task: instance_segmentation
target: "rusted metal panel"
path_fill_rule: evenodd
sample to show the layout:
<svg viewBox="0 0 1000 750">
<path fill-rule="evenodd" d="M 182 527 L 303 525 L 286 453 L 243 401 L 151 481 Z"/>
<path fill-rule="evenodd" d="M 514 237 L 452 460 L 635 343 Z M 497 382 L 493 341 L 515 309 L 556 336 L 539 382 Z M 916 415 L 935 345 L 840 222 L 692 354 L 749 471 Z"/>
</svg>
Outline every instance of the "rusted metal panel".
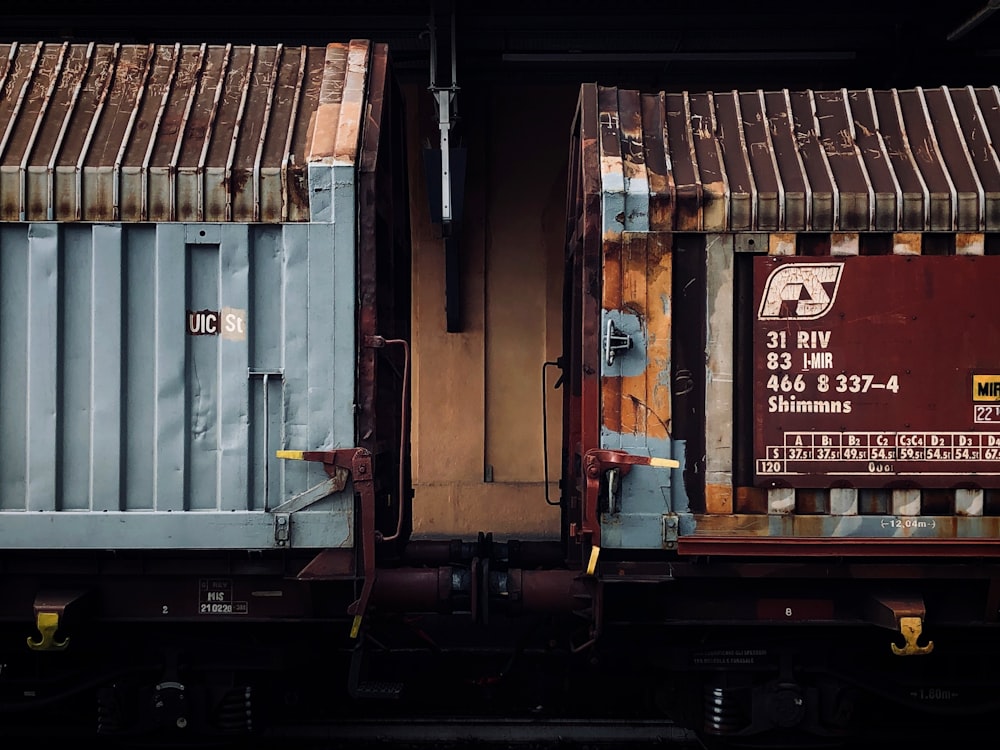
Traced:
<svg viewBox="0 0 1000 750">
<path fill-rule="evenodd" d="M 602 88 L 598 89 L 597 102 L 599 109 L 599 148 L 602 210 L 601 229 L 603 236 L 612 239 L 624 231 L 626 210 L 625 185 L 621 150 L 620 131 L 620 118 L 616 89 Z"/>
<path fill-rule="evenodd" d="M 760 258 L 754 260 L 755 299 L 759 304 L 754 331 L 756 483 L 761 487 L 988 488 L 1000 486 L 1000 410 L 992 395 L 1000 378 L 992 348 L 982 344 L 996 338 L 994 278 L 1000 271 L 1000 257 L 864 256 L 832 260 Z"/>
<path fill-rule="evenodd" d="M 369 49 L 366 41 L 320 47 L 213 45 L 39 43 L 0 45 L 0 219 L 8 221 L 308 221 L 310 217 L 307 163 L 332 158 L 345 165 L 356 159 L 364 112 L 363 101 Z"/>
<path fill-rule="evenodd" d="M 676 199 L 676 188 L 666 148 L 666 140 L 665 98 L 662 93 L 658 95 L 643 95 L 641 113 L 642 139 L 649 189 L 649 225 L 651 231 L 668 231 L 673 229 L 673 216 Z"/>
<path fill-rule="evenodd" d="M 607 229 L 625 230 L 614 222 L 642 214 L 648 204 L 654 228 L 696 231 L 813 231 L 836 232 L 885 231 L 988 231 L 1000 228 L 1000 165 L 994 145 L 1000 133 L 1000 109 L 997 88 L 963 88 L 803 91 L 662 92 L 649 94 L 598 86 L 601 125 L 607 126 L 604 170 Z"/>
<path fill-rule="evenodd" d="M 605 368 L 607 376 L 602 380 L 602 422 L 606 435 L 604 448 L 646 447 L 650 440 L 665 441 L 669 438 L 671 413 L 670 362 L 671 314 L 669 303 L 672 275 L 672 260 L 669 235 L 638 233 L 625 233 L 620 251 L 615 245 L 613 256 L 605 255 L 604 299 L 609 318 L 632 337 L 632 349 L 616 357 L 617 365 Z M 616 271 L 614 280 L 608 278 L 612 262 Z"/>
<path fill-rule="evenodd" d="M 691 141 L 696 155 L 701 189 L 701 201 L 698 214 L 698 229 L 706 231 L 723 230 L 728 226 L 731 213 L 729 177 L 721 150 L 720 126 L 717 117 L 713 93 L 686 96 L 690 114 Z M 739 187 L 733 198 L 735 203 L 743 200 L 745 205 L 748 197 L 744 190 L 745 182 L 738 180 Z M 741 155 L 734 161 L 734 169 L 738 169 L 745 157 Z"/>
<path fill-rule="evenodd" d="M 756 226 L 761 229 L 776 230 L 784 227 L 784 187 L 777 161 L 777 152 L 771 136 L 772 126 L 767 114 L 763 91 L 739 94 L 741 120 L 745 133 L 746 152 L 754 179 L 756 195 Z"/>
<path fill-rule="evenodd" d="M 689 98 L 687 94 L 669 94 L 665 95 L 666 117 L 666 140 L 669 156 L 666 163 L 676 186 L 676 215 L 672 223 L 677 230 L 697 230 L 701 228 L 702 201 L 703 191 L 697 156 L 694 146 L 694 136 L 690 124 L 692 120 Z"/>
<path fill-rule="evenodd" d="M 703 99 L 711 108 L 704 116 L 709 121 L 714 120 L 711 137 L 702 139 L 706 145 L 712 143 L 719 158 L 720 179 L 711 174 L 709 185 L 721 184 L 725 193 L 719 194 L 714 190 L 710 191 L 724 204 L 728 194 L 728 204 L 725 208 L 723 223 L 718 220 L 706 221 L 705 229 L 723 229 L 727 227 L 739 230 L 747 230 L 754 226 L 757 193 L 749 158 L 738 94 L 710 94 Z M 712 151 L 706 150 L 705 165 L 713 165 Z M 702 97 L 695 97 L 693 101 L 702 102 Z"/>
<path fill-rule="evenodd" d="M 649 227 L 650 186 L 646 166 L 646 157 L 643 140 L 641 103 L 638 91 L 619 91 L 620 131 L 622 163 L 625 191 L 625 230 L 631 232 L 647 231 Z"/>
</svg>

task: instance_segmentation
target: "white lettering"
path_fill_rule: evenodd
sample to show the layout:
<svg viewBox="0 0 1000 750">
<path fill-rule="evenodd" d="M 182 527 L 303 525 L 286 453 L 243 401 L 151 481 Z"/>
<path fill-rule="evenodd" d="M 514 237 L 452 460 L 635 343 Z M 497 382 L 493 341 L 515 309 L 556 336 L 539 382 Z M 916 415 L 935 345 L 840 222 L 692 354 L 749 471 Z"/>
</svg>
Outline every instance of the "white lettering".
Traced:
<svg viewBox="0 0 1000 750">
<path fill-rule="evenodd" d="M 803 370 L 833 369 L 833 365 L 832 352 L 824 351 L 826 352 L 803 352 Z"/>
<path fill-rule="evenodd" d="M 831 339 L 832 331 L 798 331 L 796 339 L 798 349 L 824 349 L 828 347 Z"/>
</svg>

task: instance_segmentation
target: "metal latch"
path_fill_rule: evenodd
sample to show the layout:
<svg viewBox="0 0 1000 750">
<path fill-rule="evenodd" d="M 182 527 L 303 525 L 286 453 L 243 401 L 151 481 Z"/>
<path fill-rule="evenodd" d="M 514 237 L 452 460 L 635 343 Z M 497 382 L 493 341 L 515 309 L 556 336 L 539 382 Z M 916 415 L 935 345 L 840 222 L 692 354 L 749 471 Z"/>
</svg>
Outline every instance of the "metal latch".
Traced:
<svg viewBox="0 0 1000 750">
<path fill-rule="evenodd" d="M 290 513 L 276 513 L 274 521 L 275 525 L 274 530 L 274 534 L 276 546 L 281 547 L 287 547 L 290 540 Z"/>
<path fill-rule="evenodd" d="M 673 512 L 669 514 L 664 514 L 662 518 L 663 528 L 663 544 L 665 549 L 676 549 L 678 538 L 678 518 Z"/>
<path fill-rule="evenodd" d="M 606 354 L 607 365 L 612 366 L 618 352 L 623 352 L 632 349 L 633 345 L 632 338 L 618 329 L 612 320 L 608 320 L 604 340 L 604 346 Z"/>
</svg>

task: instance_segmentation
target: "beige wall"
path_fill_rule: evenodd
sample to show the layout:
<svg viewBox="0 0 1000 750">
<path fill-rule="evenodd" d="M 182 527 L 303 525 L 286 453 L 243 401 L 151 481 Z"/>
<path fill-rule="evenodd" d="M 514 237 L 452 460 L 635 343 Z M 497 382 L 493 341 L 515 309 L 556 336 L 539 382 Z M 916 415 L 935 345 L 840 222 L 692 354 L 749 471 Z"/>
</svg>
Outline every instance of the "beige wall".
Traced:
<svg viewBox="0 0 1000 750">
<path fill-rule="evenodd" d="M 463 262 L 463 332 L 447 333 L 445 317 L 444 250 L 439 225 L 430 223 L 421 148 L 424 143 L 438 144 L 435 115 L 427 88 L 414 85 L 405 88 L 408 117 L 413 255 L 413 422 L 414 538 L 474 538 L 478 532 L 492 532 L 497 540 L 559 536 L 558 508 L 545 504 L 542 441 L 542 363 L 556 359 L 560 351 L 562 268 L 566 167 L 569 131 L 578 94 L 575 87 L 482 86 L 476 91 L 459 91 L 461 131 L 469 156 L 460 246 Z M 557 501 L 562 392 L 550 389 L 559 373 L 549 367 L 549 498 Z M 493 481 L 484 480 L 490 467 Z"/>
</svg>

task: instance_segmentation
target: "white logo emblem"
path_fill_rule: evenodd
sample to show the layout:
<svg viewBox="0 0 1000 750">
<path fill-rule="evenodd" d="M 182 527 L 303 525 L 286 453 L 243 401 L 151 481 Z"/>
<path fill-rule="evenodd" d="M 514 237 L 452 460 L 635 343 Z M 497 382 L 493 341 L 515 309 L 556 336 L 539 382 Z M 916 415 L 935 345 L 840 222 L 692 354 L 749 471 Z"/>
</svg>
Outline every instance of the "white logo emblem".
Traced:
<svg viewBox="0 0 1000 750">
<path fill-rule="evenodd" d="M 766 282 L 757 317 L 762 320 L 808 320 L 820 318 L 827 313 L 834 304 L 843 269 L 843 263 L 801 263 L 782 265 L 771 272 Z"/>
</svg>

